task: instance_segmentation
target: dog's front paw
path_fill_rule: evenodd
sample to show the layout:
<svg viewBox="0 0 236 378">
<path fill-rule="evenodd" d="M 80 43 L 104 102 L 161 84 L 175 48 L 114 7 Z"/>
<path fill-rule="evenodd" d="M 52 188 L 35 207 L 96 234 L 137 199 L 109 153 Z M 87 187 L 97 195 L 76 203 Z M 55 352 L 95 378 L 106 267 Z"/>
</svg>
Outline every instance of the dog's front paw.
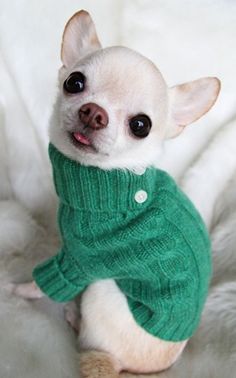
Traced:
<svg viewBox="0 0 236 378">
<path fill-rule="evenodd" d="M 38 299 L 43 297 L 44 296 L 43 292 L 39 289 L 34 281 L 28 283 L 16 284 L 12 283 L 8 284 L 8 291 L 17 296 L 22 297 L 26 299 Z"/>
</svg>

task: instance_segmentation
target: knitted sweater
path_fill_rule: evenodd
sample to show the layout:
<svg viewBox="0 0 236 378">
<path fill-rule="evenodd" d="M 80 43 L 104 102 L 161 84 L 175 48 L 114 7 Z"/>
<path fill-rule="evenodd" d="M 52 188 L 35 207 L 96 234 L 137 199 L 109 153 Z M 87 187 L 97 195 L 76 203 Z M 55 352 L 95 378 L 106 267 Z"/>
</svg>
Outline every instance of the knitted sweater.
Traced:
<svg viewBox="0 0 236 378">
<path fill-rule="evenodd" d="M 53 168 L 55 187 L 60 200 L 58 215 L 58 220 L 61 237 L 61 247 L 58 253 L 36 267 L 33 272 L 33 277 L 43 292 L 56 301 L 68 301 L 83 291 L 89 284 L 102 279 L 113 279 L 126 297 L 130 309 L 136 322 L 148 332 L 164 340 L 179 341 L 189 338 L 197 328 L 206 297 L 211 273 L 210 246 L 208 235 L 202 220 L 196 209 L 166 172 L 150 167 L 141 176 L 126 170 L 115 169 L 107 171 L 94 167 L 83 166 L 61 154 L 54 146 L 50 144 L 49 153 Z"/>
</svg>

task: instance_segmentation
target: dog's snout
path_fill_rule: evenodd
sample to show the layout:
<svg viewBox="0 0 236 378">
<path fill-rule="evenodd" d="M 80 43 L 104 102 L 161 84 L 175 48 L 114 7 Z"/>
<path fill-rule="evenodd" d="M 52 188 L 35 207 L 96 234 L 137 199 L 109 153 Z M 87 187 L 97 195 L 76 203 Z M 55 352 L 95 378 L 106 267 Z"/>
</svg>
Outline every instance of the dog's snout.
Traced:
<svg viewBox="0 0 236 378">
<path fill-rule="evenodd" d="M 108 124 L 108 116 L 106 111 L 101 107 L 94 103 L 89 103 L 82 105 L 82 106 L 79 111 L 79 118 L 85 127 L 86 126 L 90 127 L 94 129 L 98 129 L 105 128 Z"/>
</svg>

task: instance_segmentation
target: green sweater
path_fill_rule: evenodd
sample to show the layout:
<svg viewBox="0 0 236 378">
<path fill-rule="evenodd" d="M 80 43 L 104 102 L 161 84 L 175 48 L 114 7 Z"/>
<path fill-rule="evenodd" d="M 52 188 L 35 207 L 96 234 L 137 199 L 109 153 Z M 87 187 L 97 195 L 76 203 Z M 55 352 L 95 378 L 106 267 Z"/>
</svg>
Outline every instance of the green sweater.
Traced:
<svg viewBox="0 0 236 378">
<path fill-rule="evenodd" d="M 105 171 L 95 167 L 86 167 L 75 162 L 60 153 L 54 146 L 50 144 L 49 153 L 53 168 L 55 187 L 60 200 L 58 215 L 58 220 L 62 243 L 58 254 L 50 258 L 36 267 L 33 272 L 33 277 L 43 292 L 56 301 L 68 301 L 83 291 L 89 284 L 102 279 L 113 279 L 126 297 L 130 309 L 136 322 L 148 332 L 164 340 L 179 341 L 190 338 L 198 325 L 206 297 L 211 273 L 210 246 L 208 235 L 202 220 L 193 205 L 168 174 L 152 167 L 147 169 L 144 174 L 140 175 L 124 170 L 117 169 Z"/>
</svg>

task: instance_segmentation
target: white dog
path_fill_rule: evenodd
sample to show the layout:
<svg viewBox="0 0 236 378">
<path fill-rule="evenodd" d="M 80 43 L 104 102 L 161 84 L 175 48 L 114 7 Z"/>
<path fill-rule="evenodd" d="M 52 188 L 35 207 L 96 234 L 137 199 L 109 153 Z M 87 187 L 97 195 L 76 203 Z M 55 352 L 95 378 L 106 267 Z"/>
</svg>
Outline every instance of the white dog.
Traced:
<svg viewBox="0 0 236 378">
<path fill-rule="evenodd" d="M 50 132 L 50 141 L 67 160 L 86 167 L 95 167 L 107 172 L 114 169 L 120 172 L 128 171 L 133 175 L 140 176 L 157 161 L 163 140 L 177 136 L 183 131 L 185 126 L 195 121 L 209 110 L 215 102 L 220 89 L 220 81 L 216 78 L 205 78 L 168 88 L 162 76 L 153 63 L 141 55 L 127 48 L 121 47 L 113 47 L 102 49 L 96 33 L 94 25 L 88 13 L 81 10 L 69 20 L 64 31 L 61 55 L 63 65 L 59 73 L 59 91 L 51 121 Z M 136 322 L 128 305 L 126 297 L 114 279 L 106 278 L 91 282 L 82 292 L 80 307 L 79 341 L 81 350 L 81 376 L 86 377 L 118 377 L 121 371 L 126 371 L 142 373 L 158 372 L 171 366 L 181 354 L 188 340 L 169 340 L 150 333 Z M 39 298 L 44 295 L 36 283 L 17 285 L 14 290 L 17 294 L 27 298 Z M 148 194 L 140 189 L 136 194 L 135 200 L 139 204 L 145 203 Z M 70 309 L 67 314 L 69 320 L 76 328 L 76 320 Z M 99 187 L 94 187 L 94 191 L 99 191 Z"/>
</svg>

